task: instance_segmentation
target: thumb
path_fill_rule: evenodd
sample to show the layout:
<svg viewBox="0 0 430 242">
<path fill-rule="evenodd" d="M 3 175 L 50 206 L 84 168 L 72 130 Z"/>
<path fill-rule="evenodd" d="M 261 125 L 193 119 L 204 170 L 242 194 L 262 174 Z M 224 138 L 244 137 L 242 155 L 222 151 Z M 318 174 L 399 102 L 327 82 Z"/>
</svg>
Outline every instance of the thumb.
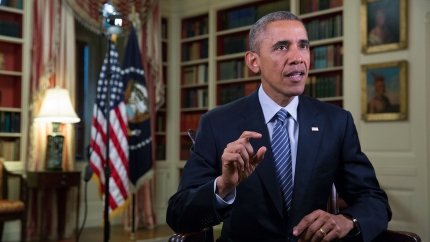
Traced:
<svg viewBox="0 0 430 242">
<path fill-rule="evenodd" d="M 260 147 L 256 154 L 254 156 L 252 160 L 252 164 L 257 165 L 263 160 L 264 156 L 265 152 L 266 154 L 267 148 L 265 146 L 261 146 L 263 147 Z"/>
</svg>

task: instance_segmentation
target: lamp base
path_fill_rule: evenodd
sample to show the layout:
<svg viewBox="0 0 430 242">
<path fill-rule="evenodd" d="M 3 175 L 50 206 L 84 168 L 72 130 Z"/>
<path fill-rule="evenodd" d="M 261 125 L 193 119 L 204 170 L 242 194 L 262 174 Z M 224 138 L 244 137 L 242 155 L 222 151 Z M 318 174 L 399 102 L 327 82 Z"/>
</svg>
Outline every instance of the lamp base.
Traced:
<svg viewBox="0 0 430 242">
<path fill-rule="evenodd" d="M 53 133 L 47 136 L 47 142 L 46 165 L 46 169 L 49 170 L 62 170 L 62 158 L 63 148 L 64 136 L 59 133 Z"/>
</svg>

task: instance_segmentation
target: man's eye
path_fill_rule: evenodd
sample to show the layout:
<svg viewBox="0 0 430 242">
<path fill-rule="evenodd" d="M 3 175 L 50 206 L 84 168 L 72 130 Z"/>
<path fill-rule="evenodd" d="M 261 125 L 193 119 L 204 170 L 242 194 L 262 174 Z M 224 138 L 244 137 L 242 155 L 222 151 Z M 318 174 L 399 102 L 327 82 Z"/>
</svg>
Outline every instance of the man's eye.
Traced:
<svg viewBox="0 0 430 242">
<path fill-rule="evenodd" d="M 288 48 L 285 46 L 278 46 L 277 49 L 280 50 L 285 50 Z"/>
<path fill-rule="evenodd" d="M 308 49 L 309 47 L 309 45 L 307 44 L 302 44 L 301 43 L 300 48 L 304 49 Z"/>
</svg>

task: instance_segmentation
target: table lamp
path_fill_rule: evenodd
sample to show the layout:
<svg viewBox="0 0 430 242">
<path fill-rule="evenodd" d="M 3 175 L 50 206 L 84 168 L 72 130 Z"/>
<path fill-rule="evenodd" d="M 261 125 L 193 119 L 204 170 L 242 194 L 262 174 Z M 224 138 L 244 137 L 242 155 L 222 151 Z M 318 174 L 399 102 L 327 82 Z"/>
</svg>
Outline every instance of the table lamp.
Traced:
<svg viewBox="0 0 430 242">
<path fill-rule="evenodd" d="M 46 165 L 46 170 L 62 170 L 62 159 L 64 136 L 59 131 L 60 123 L 76 123 L 80 121 L 80 119 L 77 115 L 72 106 L 69 95 L 68 90 L 58 87 L 47 89 L 43 100 L 41 108 L 37 116 L 34 120 L 36 122 L 52 122 L 53 132 L 47 136 Z"/>
</svg>

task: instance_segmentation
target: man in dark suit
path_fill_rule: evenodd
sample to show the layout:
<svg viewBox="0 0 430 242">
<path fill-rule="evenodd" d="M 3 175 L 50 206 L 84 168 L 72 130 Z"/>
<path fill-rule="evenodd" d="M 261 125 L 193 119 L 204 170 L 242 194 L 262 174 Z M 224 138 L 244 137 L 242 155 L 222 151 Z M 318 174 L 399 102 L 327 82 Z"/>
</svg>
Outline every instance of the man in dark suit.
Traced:
<svg viewBox="0 0 430 242">
<path fill-rule="evenodd" d="M 255 73 L 261 73 L 261 87 L 248 96 L 212 110 L 202 115 L 191 156 L 184 167 L 178 191 L 170 198 L 166 221 L 174 231 L 183 232 L 195 231 L 224 222 L 220 241 L 330 241 L 337 238 L 350 238 L 360 241 L 370 241 L 386 228 L 392 215 L 385 192 L 380 188 L 371 163 L 361 151 L 357 133 L 351 114 L 343 109 L 302 95 L 308 74 L 310 59 L 309 43 L 307 33 L 301 20 L 289 12 L 281 11 L 267 15 L 255 23 L 250 32 L 250 50 L 245 57 L 248 67 Z M 349 206 L 338 215 L 325 212 L 326 204 L 333 182 L 341 196 Z M 278 168 L 278 151 L 274 152 L 278 130 L 286 133 L 287 141 L 282 146 L 287 155 L 281 159 L 289 168 L 284 178 Z M 287 113 L 286 121 L 277 121 L 281 113 Z M 284 192 L 284 179 L 289 184 Z"/>
</svg>

